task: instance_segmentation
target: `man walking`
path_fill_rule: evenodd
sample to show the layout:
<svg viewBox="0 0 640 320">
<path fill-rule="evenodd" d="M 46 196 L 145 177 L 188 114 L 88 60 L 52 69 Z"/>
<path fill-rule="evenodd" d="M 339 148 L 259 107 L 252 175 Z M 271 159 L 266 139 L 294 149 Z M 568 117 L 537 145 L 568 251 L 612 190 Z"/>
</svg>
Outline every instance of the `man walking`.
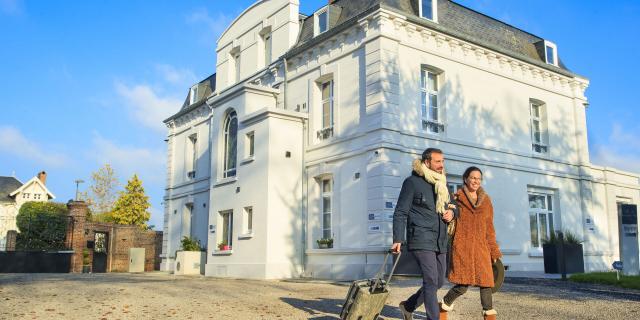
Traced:
<svg viewBox="0 0 640 320">
<path fill-rule="evenodd" d="M 413 254 L 421 269 L 423 280 L 423 284 L 421 288 L 399 306 L 405 320 L 413 319 L 412 313 L 424 302 L 428 320 L 440 320 L 440 310 L 437 297 L 437 290 L 443 286 L 446 269 L 446 255 L 448 243 L 447 225 L 454 217 L 456 208 L 451 203 L 444 170 L 444 156 L 442 150 L 430 148 L 423 152 L 421 160 L 414 160 L 412 175 L 404 180 L 393 217 L 393 244 L 391 248 L 395 253 L 400 252 L 402 243 L 406 242 L 409 251 Z"/>
</svg>

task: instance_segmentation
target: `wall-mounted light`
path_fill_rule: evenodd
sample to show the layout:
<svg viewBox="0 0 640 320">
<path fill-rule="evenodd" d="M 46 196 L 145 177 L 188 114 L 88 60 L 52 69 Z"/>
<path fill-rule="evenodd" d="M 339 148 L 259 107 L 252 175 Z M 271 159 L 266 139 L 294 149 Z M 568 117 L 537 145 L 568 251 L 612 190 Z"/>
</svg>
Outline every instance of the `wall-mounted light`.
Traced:
<svg viewBox="0 0 640 320">
<path fill-rule="evenodd" d="M 356 172 L 354 176 L 355 179 L 359 179 L 360 177 L 360 172 Z"/>
<path fill-rule="evenodd" d="M 285 155 L 287 159 L 288 158 L 291 158 L 291 152 L 290 151 L 286 151 Z"/>
<path fill-rule="evenodd" d="M 240 189 L 241 190 L 239 186 L 236 188 L 236 193 L 240 193 Z"/>
<path fill-rule="evenodd" d="M 203 208 L 206 208 L 206 203 L 203 203 Z"/>
</svg>

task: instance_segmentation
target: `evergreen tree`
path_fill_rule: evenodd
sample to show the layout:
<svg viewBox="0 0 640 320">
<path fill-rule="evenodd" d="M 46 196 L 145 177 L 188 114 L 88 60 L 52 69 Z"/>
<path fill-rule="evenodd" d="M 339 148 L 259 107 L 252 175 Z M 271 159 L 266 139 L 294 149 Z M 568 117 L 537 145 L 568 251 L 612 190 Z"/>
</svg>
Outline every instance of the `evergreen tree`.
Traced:
<svg viewBox="0 0 640 320">
<path fill-rule="evenodd" d="M 115 203 L 114 208 L 111 214 L 113 221 L 119 224 L 137 225 L 147 229 L 147 223 L 150 218 L 150 213 L 147 211 L 150 206 L 149 201 L 149 197 L 146 195 L 141 181 L 135 173 L 132 178 L 128 181 L 124 191 L 121 191 L 118 198 Z"/>
</svg>

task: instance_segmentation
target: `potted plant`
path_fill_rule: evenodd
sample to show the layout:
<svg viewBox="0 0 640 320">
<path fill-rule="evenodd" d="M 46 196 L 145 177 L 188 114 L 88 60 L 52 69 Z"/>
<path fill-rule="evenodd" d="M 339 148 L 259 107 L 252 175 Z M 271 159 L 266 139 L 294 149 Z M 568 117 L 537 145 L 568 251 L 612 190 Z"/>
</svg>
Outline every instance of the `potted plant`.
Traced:
<svg viewBox="0 0 640 320">
<path fill-rule="evenodd" d="M 317 241 L 318 247 L 321 249 L 333 248 L 333 239 L 331 238 L 323 238 L 318 240 Z"/>
<path fill-rule="evenodd" d="M 199 240 L 185 236 L 181 241 L 181 251 L 178 251 L 176 255 L 176 260 L 175 273 L 181 275 L 203 274 L 205 264 L 206 254 L 200 244 Z"/>
<path fill-rule="evenodd" d="M 82 250 L 82 263 L 83 261 L 82 269 L 82 273 L 90 273 L 91 271 L 91 262 L 90 257 L 89 250 L 85 248 L 85 249 Z"/>
<path fill-rule="evenodd" d="M 566 230 L 563 233 L 563 238 L 561 241 L 559 231 L 557 234 L 552 232 L 551 236 L 543 241 L 543 252 L 545 273 L 555 274 L 562 273 L 562 266 L 561 251 L 564 255 L 565 269 L 565 273 L 584 273 L 584 261 L 582 241 L 579 240 L 574 234 Z"/>
<path fill-rule="evenodd" d="M 226 241 L 224 241 L 220 243 L 219 242 L 218 247 L 219 251 L 226 251 L 231 250 L 231 246 L 228 245 Z"/>
</svg>

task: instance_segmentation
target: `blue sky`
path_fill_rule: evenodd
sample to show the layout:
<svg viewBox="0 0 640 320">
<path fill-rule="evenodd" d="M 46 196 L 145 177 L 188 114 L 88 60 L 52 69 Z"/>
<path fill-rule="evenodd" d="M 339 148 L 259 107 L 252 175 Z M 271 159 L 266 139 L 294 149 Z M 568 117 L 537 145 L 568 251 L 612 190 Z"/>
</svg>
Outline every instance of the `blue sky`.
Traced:
<svg viewBox="0 0 640 320">
<path fill-rule="evenodd" d="M 148 1 L 136 0 L 86 1 L 0 0 L 0 175 L 9 176 L 14 174 L 24 182 L 41 170 L 49 172 L 48 185 L 59 201 L 65 202 L 75 195 L 75 178 L 90 179 L 90 173 L 105 163 L 111 163 L 123 184 L 134 172 L 139 174 L 151 199 L 153 224 L 162 227 L 162 202 L 166 173 L 165 128 L 161 121 L 179 109 L 191 84 L 215 72 L 215 43 L 222 30 L 254 0 L 200 0 Z M 640 173 L 640 112 L 635 94 L 639 87 L 640 47 L 636 33 L 640 28 L 640 1 L 620 0 L 607 2 L 570 0 L 560 1 L 459 0 L 461 4 L 557 43 L 560 57 L 571 70 L 590 79 L 588 118 L 590 151 L 593 162 Z M 326 4 L 327 0 L 301 0 L 301 12 L 310 13 Z"/>
</svg>

